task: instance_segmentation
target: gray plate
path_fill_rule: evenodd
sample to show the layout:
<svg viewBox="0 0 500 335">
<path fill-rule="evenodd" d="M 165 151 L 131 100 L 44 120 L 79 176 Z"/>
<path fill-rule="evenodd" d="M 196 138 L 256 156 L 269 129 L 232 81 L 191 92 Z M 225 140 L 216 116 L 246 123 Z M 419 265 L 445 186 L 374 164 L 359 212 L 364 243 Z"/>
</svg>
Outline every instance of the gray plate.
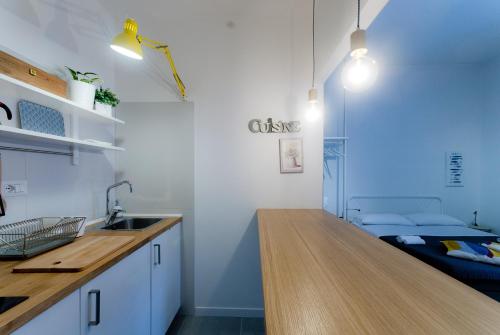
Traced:
<svg viewBox="0 0 500 335">
<path fill-rule="evenodd" d="M 21 128 L 23 129 L 35 131 L 43 133 L 61 136 L 65 136 L 64 120 L 61 113 L 54 109 L 25 100 L 21 100 L 18 105 L 20 114 Z"/>
</svg>

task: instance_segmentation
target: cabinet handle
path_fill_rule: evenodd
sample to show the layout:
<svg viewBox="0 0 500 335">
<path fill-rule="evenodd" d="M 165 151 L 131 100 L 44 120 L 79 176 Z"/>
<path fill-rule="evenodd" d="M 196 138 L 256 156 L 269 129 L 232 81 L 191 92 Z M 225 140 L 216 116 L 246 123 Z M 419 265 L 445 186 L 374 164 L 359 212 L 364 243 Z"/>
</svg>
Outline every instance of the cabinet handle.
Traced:
<svg viewBox="0 0 500 335">
<path fill-rule="evenodd" d="M 154 261 L 154 265 L 158 265 L 161 264 L 161 248 L 160 244 L 155 244 L 153 245 L 155 253 Z"/>
<path fill-rule="evenodd" d="M 89 303 L 89 323 L 88 321 L 89 326 L 95 326 L 99 325 L 100 321 L 100 290 L 98 290 L 94 289 L 94 290 L 89 291 L 88 295 Z M 95 293 L 96 298 L 95 309 L 95 319 L 91 321 L 91 313 L 92 315 L 91 306 L 91 295 Z"/>
</svg>

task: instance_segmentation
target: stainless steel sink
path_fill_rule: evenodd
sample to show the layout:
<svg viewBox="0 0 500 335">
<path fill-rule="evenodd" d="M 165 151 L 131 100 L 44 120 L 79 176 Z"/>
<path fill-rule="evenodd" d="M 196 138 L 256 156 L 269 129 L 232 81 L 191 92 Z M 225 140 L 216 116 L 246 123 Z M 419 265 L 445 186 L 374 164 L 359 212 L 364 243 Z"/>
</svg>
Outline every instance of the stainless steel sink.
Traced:
<svg viewBox="0 0 500 335">
<path fill-rule="evenodd" d="M 160 222 L 163 218 L 121 218 L 113 224 L 105 226 L 100 229 L 111 230 L 142 230 L 149 227 L 154 224 Z"/>
<path fill-rule="evenodd" d="M 26 296 L 20 296 L 16 297 L 10 296 L 12 297 L 0 297 L 0 314 L 1 314 L 6 311 L 24 301 L 29 298 Z"/>
</svg>

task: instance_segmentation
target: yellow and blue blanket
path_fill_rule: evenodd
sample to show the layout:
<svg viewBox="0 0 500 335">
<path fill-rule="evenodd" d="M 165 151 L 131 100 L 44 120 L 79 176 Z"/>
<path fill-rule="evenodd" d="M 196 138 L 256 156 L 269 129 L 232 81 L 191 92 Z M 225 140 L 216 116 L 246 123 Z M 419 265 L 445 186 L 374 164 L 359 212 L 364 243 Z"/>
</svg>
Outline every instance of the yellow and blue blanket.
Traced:
<svg viewBox="0 0 500 335">
<path fill-rule="evenodd" d="M 476 243 L 464 241 L 454 240 L 444 240 L 446 241 L 441 241 L 447 249 L 447 255 L 454 257 L 480 262 L 496 265 L 500 265 L 500 251 L 494 249 L 487 246 Z"/>
</svg>

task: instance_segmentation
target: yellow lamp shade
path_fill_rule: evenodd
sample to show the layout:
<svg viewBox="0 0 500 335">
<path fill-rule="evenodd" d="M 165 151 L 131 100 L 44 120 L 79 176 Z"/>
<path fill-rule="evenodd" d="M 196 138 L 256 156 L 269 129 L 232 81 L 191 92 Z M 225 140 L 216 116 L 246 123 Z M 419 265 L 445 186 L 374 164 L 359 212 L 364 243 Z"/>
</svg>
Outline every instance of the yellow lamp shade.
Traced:
<svg viewBox="0 0 500 335">
<path fill-rule="evenodd" d="M 143 60 L 143 54 L 141 45 L 137 38 L 138 26 L 137 22 L 131 18 L 127 18 L 124 22 L 123 27 L 123 31 L 114 38 L 110 46 L 114 50 L 122 54 L 131 58 Z"/>
</svg>

